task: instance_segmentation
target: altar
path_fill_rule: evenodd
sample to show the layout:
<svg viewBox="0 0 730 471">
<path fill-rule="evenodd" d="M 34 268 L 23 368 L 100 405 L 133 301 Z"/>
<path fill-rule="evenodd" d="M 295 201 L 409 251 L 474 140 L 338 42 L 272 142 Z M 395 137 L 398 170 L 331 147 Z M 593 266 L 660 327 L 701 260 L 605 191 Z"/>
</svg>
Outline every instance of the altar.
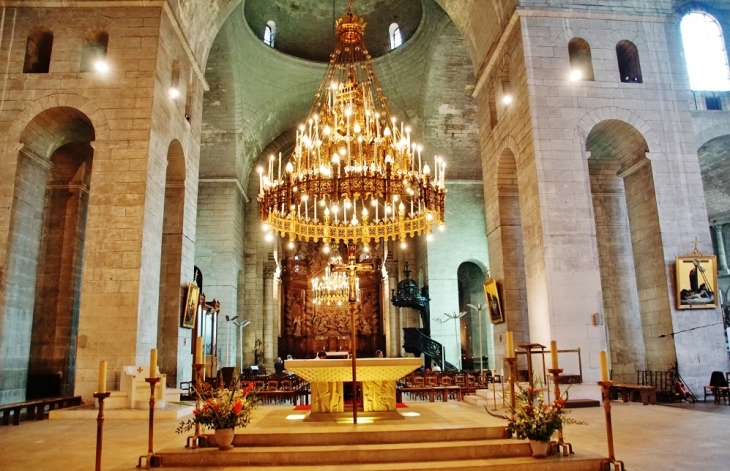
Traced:
<svg viewBox="0 0 730 471">
<path fill-rule="evenodd" d="M 316 359 L 312 360 L 285 360 L 285 369 L 310 382 L 311 402 L 311 413 L 316 414 L 344 412 L 344 382 L 352 381 L 352 360 L 332 359 Z M 357 358 L 356 363 L 357 380 L 362 383 L 362 403 L 364 412 L 396 411 L 396 380 L 422 366 L 422 358 Z"/>
</svg>

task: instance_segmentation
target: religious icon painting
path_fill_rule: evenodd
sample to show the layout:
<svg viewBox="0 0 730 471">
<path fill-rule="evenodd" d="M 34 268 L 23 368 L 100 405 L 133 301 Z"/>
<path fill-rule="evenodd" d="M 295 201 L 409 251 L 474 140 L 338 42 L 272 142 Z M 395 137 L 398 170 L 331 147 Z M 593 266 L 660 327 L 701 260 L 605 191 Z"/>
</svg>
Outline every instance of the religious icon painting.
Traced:
<svg viewBox="0 0 730 471">
<path fill-rule="evenodd" d="M 195 282 L 191 282 L 189 286 L 188 285 L 186 300 L 182 317 L 181 327 L 192 329 L 195 325 L 196 314 L 200 296 L 199 286 Z"/>
<path fill-rule="evenodd" d="M 696 251 L 686 256 L 676 257 L 675 261 L 676 267 L 676 289 L 677 309 L 709 309 L 718 307 L 717 282 L 717 272 L 716 257 L 712 255 L 705 255 L 700 252 Z"/>
<path fill-rule="evenodd" d="M 490 319 L 493 324 L 495 324 L 504 322 L 504 316 L 502 310 L 496 283 L 495 279 L 489 278 L 484 284 L 484 289 L 485 295 L 489 309 Z"/>
</svg>

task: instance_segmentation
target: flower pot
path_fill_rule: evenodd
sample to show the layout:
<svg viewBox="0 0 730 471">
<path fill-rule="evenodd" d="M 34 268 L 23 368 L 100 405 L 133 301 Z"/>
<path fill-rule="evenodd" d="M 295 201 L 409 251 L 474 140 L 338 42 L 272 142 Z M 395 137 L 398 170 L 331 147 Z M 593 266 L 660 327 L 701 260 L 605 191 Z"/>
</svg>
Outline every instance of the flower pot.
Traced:
<svg viewBox="0 0 730 471">
<path fill-rule="evenodd" d="M 548 453 L 549 446 L 549 442 L 545 441 L 536 440 L 530 439 L 529 441 L 532 452 L 532 456 L 535 458 L 546 458 Z"/>
<path fill-rule="evenodd" d="M 228 428 L 226 429 L 216 429 L 214 432 L 215 439 L 219 450 L 224 451 L 232 450 L 234 448 L 232 444 L 234 436 L 234 428 Z"/>
</svg>

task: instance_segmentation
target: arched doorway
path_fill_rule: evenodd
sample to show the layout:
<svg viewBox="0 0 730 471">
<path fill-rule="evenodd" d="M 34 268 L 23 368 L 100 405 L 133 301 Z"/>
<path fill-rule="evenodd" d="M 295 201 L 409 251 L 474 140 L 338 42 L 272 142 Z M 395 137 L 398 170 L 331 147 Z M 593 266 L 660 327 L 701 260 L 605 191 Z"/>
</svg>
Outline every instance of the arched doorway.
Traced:
<svg viewBox="0 0 730 471">
<path fill-rule="evenodd" d="M 94 128 L 89 118 L 77 109 L 58 106 L 41 112 L 29 122 L 21 136 L 23 147 L 19 153 L 12 212 L 6 291 L 8 295 L 6 309 L 20 314 L 14 345 L 20 346 L 20 355 L 27 355 L 27 398 L 72 394 L 74 389 L 76 343 L 91 169 L 94 151 L 91 143 L 95 138 Z M 23 316 L 33 323 L 20 321 Z"/>
<path fill-rule="evenodd" d="M 182 272 L 183 234 L 185 199 L 185 180 L 186 172 L 184 152 L 179 141 L 173 139 L 168 148 L 162 237 L 161 246 L 160 288 L 157 343 L 159 351 L 160 370 L 166 371 L 169 384 L 178 384 L 178 378 L 184 376 L 183 365 L 178 363 L 178 345 L 181 334 L 180 319 L 183 291 L 181 287 L 184 282 Z"/>
<path fill-rule="evenodd" d="M 588 164 L 592 192 L 605 320 L 610 350 L 614 381 L 635 381 L 636 370 L 651 369 L 662 370 L 675 361 L 673 348 L 668 348 L 667 343 L 657 339 L 656 331 L 671 331 L 671 316 L 658 212 L 651 161 L 646 155 L 649 150 L 645 139 L 634 127 L 620 120 L 611 119 L 597 123 L 587 137 L 586 148 L 590 153 Z"/>
</svg>

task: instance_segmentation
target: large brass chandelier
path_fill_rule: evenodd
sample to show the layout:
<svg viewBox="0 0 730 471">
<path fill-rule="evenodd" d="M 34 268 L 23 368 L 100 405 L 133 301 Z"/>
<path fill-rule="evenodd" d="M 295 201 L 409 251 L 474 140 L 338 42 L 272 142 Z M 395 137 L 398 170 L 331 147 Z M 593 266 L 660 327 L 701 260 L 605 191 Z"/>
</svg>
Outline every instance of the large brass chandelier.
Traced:
<svg viewBox="0 0 730 471">
<path fill-rule="evenodd" d="M 258 200 L 260 204 L 260 218 L 269 237 L 276 234 L 287 239 L 292 249 L 296 240 L 323 242 L 325 253 L 329 253 L 331 243 L 363 243 L 366 249 L 370 241 L 399 240 L 404 248 L 406 238 L 424 234 L 430 239 L 434 225 L 443 229 L 445 188 L 444 180 L 446 162 L 440 157 L 434 157 L 432 169 L 421 155 L 422 147 L 411 141 L 411 129 L 391 115 L 384 95 L 375 75 L 370 56 L 364 44 L 365 21 L 353 13 L 350 0 L 348 12 L 336 22 L 336 42 L 327 71 L 316 93 L 308 118 L 297 130 L 295 147 L 282 172 L 282 158 L 280 153 L 277 172 L 275 156 L 270 157 L 267 171 L 259 166 L 260 189 Z"/>
</svg>

